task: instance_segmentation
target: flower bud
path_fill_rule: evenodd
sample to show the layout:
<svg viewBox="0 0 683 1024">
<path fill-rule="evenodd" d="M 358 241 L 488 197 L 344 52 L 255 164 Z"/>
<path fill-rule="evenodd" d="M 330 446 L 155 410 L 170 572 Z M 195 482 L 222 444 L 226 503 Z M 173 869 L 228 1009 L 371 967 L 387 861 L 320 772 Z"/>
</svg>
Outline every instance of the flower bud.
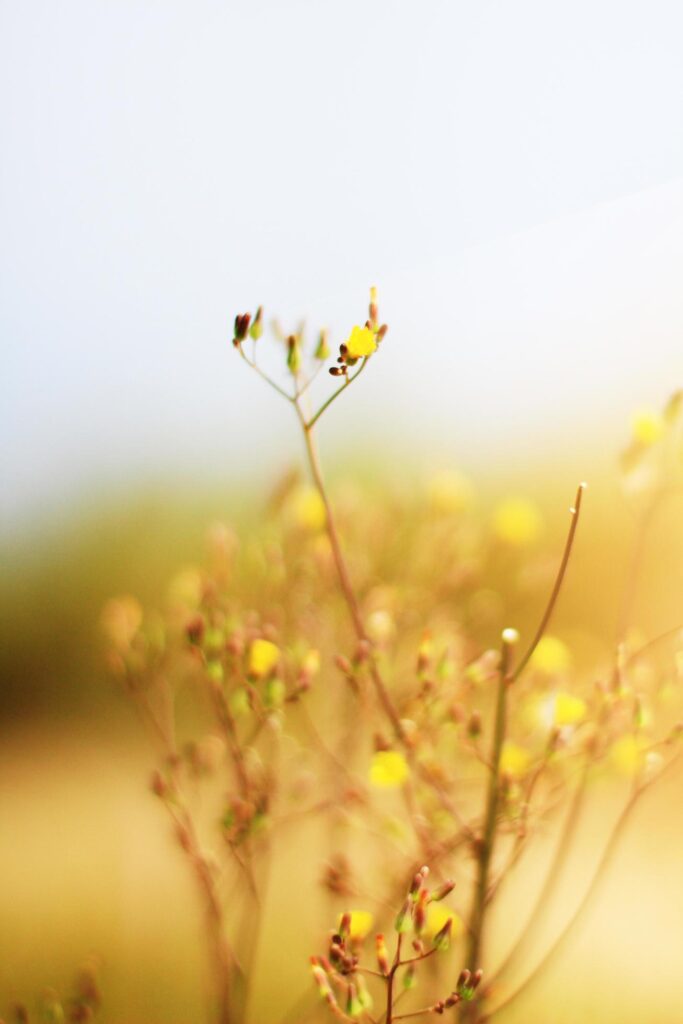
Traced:
<svg viewBox="0 0 683 1024">
<path fill-rule="evenodd" d="M 384 935 L 379 933 L 376 937 L 376 953 L 378 966 L 379 970 L 384 976 L 388 976 L 390 969 L 389 958 L 388 951 Z"/>
<path fill-rule="evenodd" d="M 327 360 L 330 356 L 330 349 L 328 341 L 328 332 L 325 330 L 320 330 L 317 346 L 315 352 L 315 358 L 321 362 Z"/>
<path fill-rule="evenodd" d="M 455 887 L 455 882 L 449 878 L 440 886 L 431 892 L 430 901 L 435 902 L 441 901 L 452 892 Z"/>
<path fill-rule="evenodd" d="M 450 944 L 452 926 L 453 922 L 453 918 L 449 917 L 443 927 L 434 935 L 433 944 L 436 949 L 440 951 L 444 951 L 448 949 Z"/>
<path fill-rule="evenodd" d="M 263 332 L 263 306 L 258 306 L 254 319 L 249 330 L 249 334 L 254 341 L 259 340 Z"/>
<path fill-rule="evenodd" d="M 395 921 L 395 929 L 399 934 L 406 933 L 410 927 L 412 915 L 412 901 L 410 898 L 406 900 L 398 914 Z"/>
<path fill-rule="evenodd" d="M 233 343 L 237 346 L 243 342 L 246 338 L 248 333 L 251 317 L 249 313 L 239 314 L 235 317 L 234 330 L 234 336 Z"/>
<path fill-rule="evenodd" d="M 287 367 L 293 375 L 297 375 L 301 366 L 301 350 L 299 340 L 296 335 L 290 335 L 287 339 L 288 352 L 287 357 Z"/>
</svg>

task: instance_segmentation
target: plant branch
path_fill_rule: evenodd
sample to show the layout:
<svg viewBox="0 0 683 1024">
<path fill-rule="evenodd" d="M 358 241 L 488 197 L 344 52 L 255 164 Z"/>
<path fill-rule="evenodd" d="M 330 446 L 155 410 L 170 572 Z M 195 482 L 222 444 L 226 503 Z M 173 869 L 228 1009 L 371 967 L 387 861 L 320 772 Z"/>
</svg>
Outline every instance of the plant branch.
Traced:
<svg viewBox="0 0 683 1024">
<path fill-rule="evenodd" d="M 570 509 L 571 520 L 563 554 L 555 581 L 549 600 L 534 637 L 526 653 L 519 663 L 513 676 L 515 680 L 520 676 L 528 664 L 545 632 L 552 616 L 564 579 L 570 558 L 578 525 L 583 494 L 587 486 L 583 481 L 578 487 L 574 504 Z"/>
<path fill-rule="evenodd" d="M 483 834 L 478 844 L 477 874 L 469 923 L 469 935 L 466 962 L 476 968 L 480 960 L 487 905 L 487 897 L 491 864 L 494 848 L 500 793 L 500 760 L 507 727 L 507 691 L 512 680 L 511 671 L 511 645 L 504 637 L 502 647 L 497 687 L 494 729 L 492 741 L 490 760 L 491 765 L 486 802 Z M 471 1017 L 474 1011 L 468 1008 L 463 1015 Z"/>
<path fill-rule="evenodd" d="M 364 357 L 360 366 L 351 376 L 346 376 L 344 382 L 320 407 L 317 411 L 306 424 L 306 429 L 311 430 L 316 423 L 329 406 L 358 378 L 369 361 L 369 357 Z"/>
</svg>

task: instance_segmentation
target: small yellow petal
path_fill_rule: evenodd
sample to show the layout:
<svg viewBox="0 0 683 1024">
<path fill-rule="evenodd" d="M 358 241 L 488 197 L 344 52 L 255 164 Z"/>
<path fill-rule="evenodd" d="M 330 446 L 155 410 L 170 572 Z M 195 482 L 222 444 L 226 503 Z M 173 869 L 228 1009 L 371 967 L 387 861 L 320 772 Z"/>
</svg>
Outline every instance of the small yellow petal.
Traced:
<svg viewBox="0 0 683 1024">
<path fill-rule="evenodd" d="M 585 717 L 587 709 L 586 703 L 580 698 L 568 693 L 558 693 L 554 700 L 554 724 L 561 726 L 575 725 Z"/>
<path fill-rule="evenodd" d="M 513 546 L 526 546 L 535 541 L 541 531 L 542 521 L 540 513 L 536 506 L 528 500 L 523 498 L 510 498 L 501 502 L 495 510 L 493 518 L 493 529 L 497 537 L 504 542 Z"/>
<path fill-rule="evenodd" d="M 430 903 L 427 908 L 427 916 L 425 932 L 428 937 L 433 938 L 446 924 L 448 920 L 452 920 L 451 933 L 452 939 L 458 936 L 462 930 L 462 921 L 457 914 L 441 903 Z"/>
<path fill-rule="evenodd" d="M 567 671 L 571 664 L 571 655 L 567 646 L 557 637 L 547 635 L 542 637 L 533 653 L 531 660 L 532 667 L 548 675 L 560 674 Z"/>
<path fill-rule="evenodd" d="M 526 707 L 525 720 L 531 729 L 540 726 L 545 729 L 549 729 L 554 726 L 563 727 L 576 725 L 586 717 L 587 707 L 585 700 L 566 692 L 559 692 L 536 699 L 532 699 Z"/>
<path fill-rule="evenodd" d="M 612 763 L 619 773 L 628 777 L 634 777 L 645 765 L 645 752 L 647 745 L 642 738 L 631 735 L 626 735 L 615 741 L 611 748 L 610 757 Z"/>
<path fill-rule="evenodd" d="M 326 512 L 324 503 L 317 489 L 313 487 L 300 487 L 291 496 L 289 507 L 291 518 L 295 524 L 303 529 L 316 532 L 324 528 L 326 521 Z"/>
<path fill-rule="evenodd" d="M 365 938 L 372 928 L 374 921 L 374 916 L 370 911 L 354 910 L 350 912 L 350 938 L 357 940 L 361 940 Z M 341 923 L 343 916 L 341 914 L 338 927 L 341 927 Z"/>
<path fill-rule="evenodd" d="M 518 777 L 523 776 L 529 766 L 531 759 L 529 752 L 525 749 L 510 741 L 506 741 L 503 745 L 500 760 L 500 771 L 514 777 Z"/>
<path fill-rule="evenodd" d="M 347 353 L 353 359 L 369 356 L 376 350 L 377 346 L 374 332 L 370 328 L 364 327 L 354 326 L 349 337 L 346 342 Z"/>
<path fill-rule="evenodd" d="M 377 751 L 373 756 L 370 767 L 369 774 L 370 783 L 379 788 L 392 788 L 400 786 L 407 780 L 409 773 L 409 768 L 405 757 L 400 751 Z"/>
<path fill-rule="evenodd" d="M 258 638 L 252 642 L 249 652 L 248 665 L 248 673 L 253 677 L 258 678 L 262 678 L 271 674 L 278 664 L 280 656 L 279 648 L 273 643 L 264 639 Z"/>
<path fill-rule="evenodd" d="M 632 431 L 634 439 L 642 445 L 651 445 L 658 441 L 664 432 L 665 426 L 665 421 L 662 415 L 655 410 L 645 409 L 641 409 L 636 412 L 632 419 Z"/>
</svg>

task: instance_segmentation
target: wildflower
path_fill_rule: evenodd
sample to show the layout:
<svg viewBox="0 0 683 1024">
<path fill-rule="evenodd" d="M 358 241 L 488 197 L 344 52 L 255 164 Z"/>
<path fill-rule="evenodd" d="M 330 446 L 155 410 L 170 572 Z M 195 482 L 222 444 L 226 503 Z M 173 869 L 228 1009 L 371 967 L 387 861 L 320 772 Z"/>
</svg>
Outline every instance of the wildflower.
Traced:
<svg viewBox="0 0 683 1024">
<path fill-rule="evenodd" d="M 532 655 L 531 664 L 537 670 L 547 675 L 553 675 L 563 673 L 571 666 L 571 654 L 566 645 L 556 637 L 547 635 L 542 637 Z"/>
<path fill-rule="evenodd" d="M 324 528 L 326 521 L 326 512 L 324 503 L 317 489 L 312 486 L 302 486 L 295 491 L 290 500 L 290 510 L 291 517 L 295 524 L 305 530 L 316 532 Z"/>
<path fill-rule="evenodd" d="M 506 741 L 503 745 L 500 758 L 500 772 L 515 777 L 519 777 L 524 775 L 530 764 L 531 756 L 527 750 L 511 741 Z"/>
<path fill-rule="evenodd" d="M 347 932 L 351 940 L 360 941 L 364 939 L 370 931 L 373 925 L 374 919 L 373 915 L 368 911 L 358 910 L 354 910 L 341 915 L 339 923 L 339 931 L 343 934 L 342 929 Z"/>
<path fill-rule="evenodd" d="M 533 503 L 524 498 L 508 498 L 500 503 L 495 510 L 493 520 L 493 529 L 498 538 L 509 545 L 522 547 L 533 543 L 541 531 L 542 521 L 539 511 Z"/>
<path fill-rule="evenodd" d="M 369 356 L 376 350 L 377 346 L 374 332 L 370 327 L 364 327 L 354 326 L 348 339 L 345 344 L 346 348 L 346 353 L 350 359 L 356 359 Z"/>
<path fill-rule="evenodd" d="M 648 409 L 641 409 L 636 412 L 632 419 L 632 431 L 634 440 L 640 444 L 645 446 L 649 446 L 657 442 L 663 434 L 665 427 L 665 422 L 663 416 L 654 410 Z"/>
<path fill-rule="evenodd" d="M 399 751 L 385 750 L 387 751 L 377 751 L 373 756 L 369 773 L 370 783 L 379 788 L 393 788 L 401 786 L 407 779 L 409 775 L 409 768 L 405 756 Z"/>
<path fill-rule="evenodd" d="M 545 728 L 573 726 L 579 723 L 585 718 L 587 711 L 586 702 L 581 698 L 566 692 L 559 692 L 542 699 L 535 707 L 529 707 L 529 714 L 530 725 L 540 724 Z"/>
<path fill-rule="evenodd" d="M 614 742 L 610 750 L 610 760 L 619 773 L 628 777 L 633 777 L 642 769 L 645 763 L 645 756 L 646 744 L 642 738 L 629 734 L 623 736 Z"/>
<path fill-rule="evenodd" d="M 249 675 L 257 679 L 266 677 L 272 674 L 279 661 L 280 655 L 279 648 L 273 643 L 262 638 L 258 638 L 253 641 L 250 647 L 248 662 L 248 671 Z"/>
</svg>

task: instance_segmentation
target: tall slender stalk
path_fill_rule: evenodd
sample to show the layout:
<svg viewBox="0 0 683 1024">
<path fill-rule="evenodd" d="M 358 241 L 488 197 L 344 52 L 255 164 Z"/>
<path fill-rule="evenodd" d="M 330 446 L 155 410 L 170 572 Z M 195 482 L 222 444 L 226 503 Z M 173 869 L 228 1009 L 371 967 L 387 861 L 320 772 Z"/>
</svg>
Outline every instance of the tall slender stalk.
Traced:
<svg viewBox="0 0 683 1024">
<path fill-rule="evenodd" d="M 500 761 L 507 728 L 507 693 L 512 680 L 511 671 L 512 649 L 517 638 L 515 631 L 504 630 L 497 686 L 494 727 L 491 745 L 489 778 L 484 817 L 483 833 L 477 845 L 477 873 L 468 927 L 468 943 L 466 960 L 474 969 L 478 968 L 481 955 L 491 866 L 496 836 L 496 828 L 500 796 Z M 463 1006 L 460 1017 L 464 1022 L 476 1019 L 477 1007 L 474 1001 Z"/>
</svg>

